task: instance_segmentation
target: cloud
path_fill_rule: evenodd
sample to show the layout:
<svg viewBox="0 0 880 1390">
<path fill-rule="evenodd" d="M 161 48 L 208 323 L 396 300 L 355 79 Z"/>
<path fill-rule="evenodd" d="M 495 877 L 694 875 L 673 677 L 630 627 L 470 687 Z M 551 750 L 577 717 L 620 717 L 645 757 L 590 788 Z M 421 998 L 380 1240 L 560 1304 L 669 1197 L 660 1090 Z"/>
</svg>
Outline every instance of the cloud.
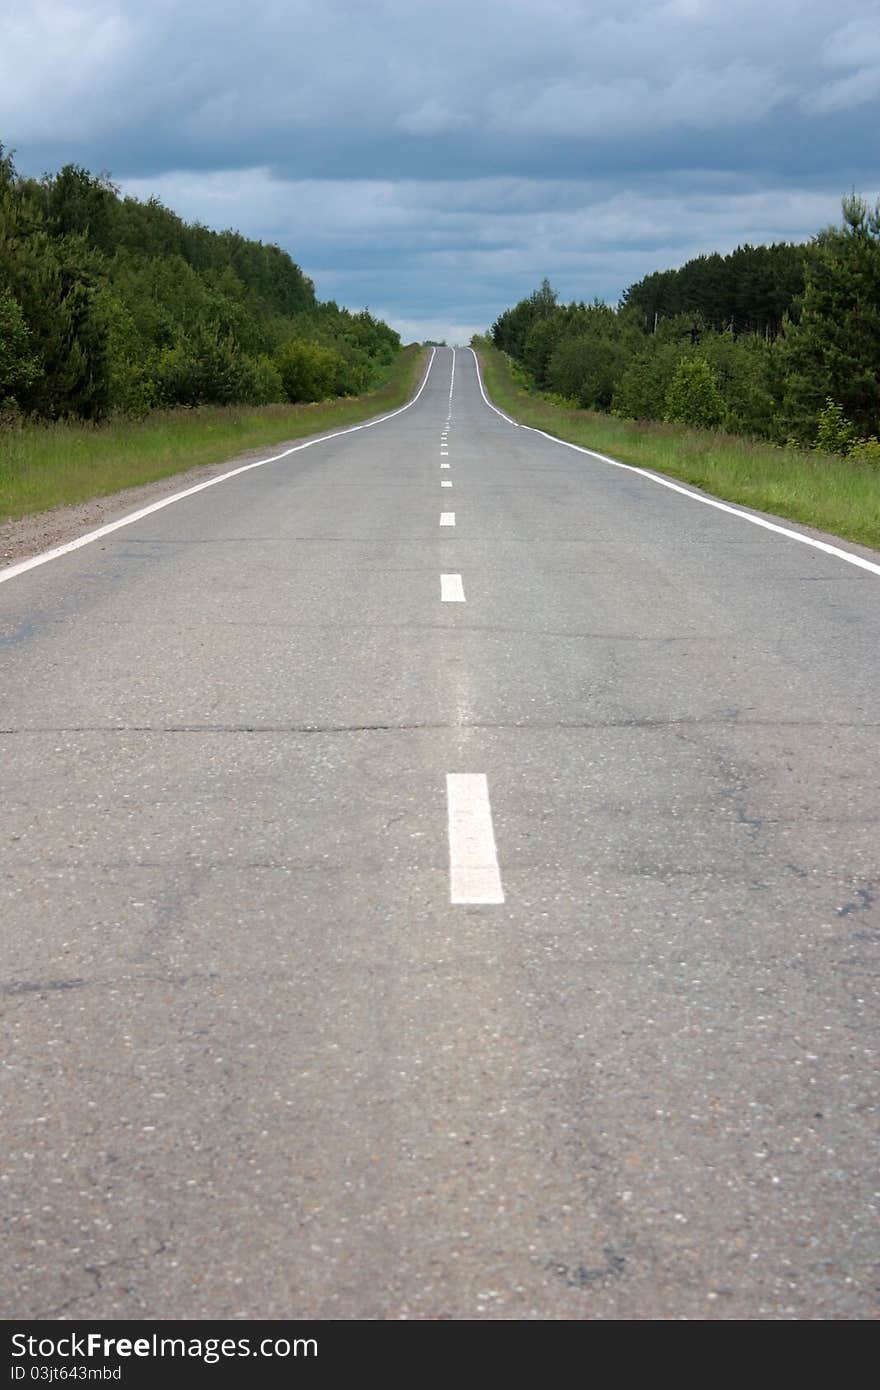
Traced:
<svg viewBox="0 0 880 1390">
<path fill-rule="evenodd" d="M 671 159 L 692 134 L 755 128 L 777 120 L 803 124 L 805 113 L 844 109 L 832 90 L 823 107 L 812 102 L 833 69 L 877 63 L 871 4 L 748 0 L 662 0 L 548 0 L 538 9 L 519 0 L 448 0 L 441 9 L 393 0 L 323 0 L 254 0 L 246 8 L 223 0 L 151 0 L 37 0 L 0 18 L 0 125 L 5 141 L 28 149 L 76 151 L 85 162 L 125 176 L 183 167 L 201 169 L 274 165 L 293 177 L 468 177 L 541 170 L 550 178 L 588 150 L 591 164 L 607 166 L 624 151 L 630 167 L 646 139 Z"/>
<path fill-rule="evenodd" d="M 31 141 L 54 140 L 62 130 L 67 139 L 88 139 L 94 134 L 96 113 L 94 74 L 106 74 L 129 64 L 135 44 L 136 25 L 132 16 L 120 12 L 117 6 L 102 3 L 66 4 L 58 0 L 33 0 L 30 5 L 8 10 L 0 19 L 0 128 Z"/>
<path fill-rule="evenodd" d="M 839 216 L 838 191 L 751 189 L 743 179 L 691 171 L 672 186 L 660 175 L 633 190 L 621 190 L 611 181 L 500 179 L 440 182 L 432 180 L 285 180 L 268 169 L 191 174 L 182 170 L 157 179 L 124 181 L 123 190 L 144 198 L 154 192 L 188 218 L 197 216 L 215 226 L 244 225 L 249 234 L 287 246 L 315 282 L 321 295 L 386 316 L 405 336 L 467 341 L 473 331 L 485 329 L 500 312 L 549 276 L 564 299 L 618 299 L 624 288 L 650 271 L 683 263 L 688 257 L 713 250 L 729 251 L 742 241 L 803 240 Z"/>
<path fill-rule="evenodd" d="M 104 171 L 143 197 L 156 192 L 184 215 L 281 243 L 316 279 L 319 293 L 353 304 L 381 305 L 400 323 L 446 324 L 451 331 L 486 322 L 548 274 L 566 296 L 615 298 L 630 281 L 696 252 L 774 238 L 804 237 L 837 217 L 839 195 L 853 186 L 869 195 L 877 177 L 870 139 L 880 94 L 880 41 L 874 0 L 626 0 L 449 0 L 440 8 L 407 0 L 307 0 L 188 0 L 34 0 L 0 14 L 0 141 L 16 149 L 18 166 L 34 174 L 71 160 Z"/>
<path fill-rule="evenodd" d="M 845 110 L 878 100 L 880 96 L 880 64 L 868 67 L 863 67 L 846 77 L 823 85 L 814 96 L 805 103 L 808 110 L 820 113 Z"/>
<path fill-rule="evenodd" d="M 845 76 L 822 82 L 816 90 L 805 95 L 802 103 L 805 110 L 817 113 L 826 113 L 850 109 L 880 99 L 880 18 L 875 7 L 871 18 L 858 18 L 848 22 L 831 34 L 825 46 L 823 61 L 826 68 L 848 70 Z"/>
</svg>

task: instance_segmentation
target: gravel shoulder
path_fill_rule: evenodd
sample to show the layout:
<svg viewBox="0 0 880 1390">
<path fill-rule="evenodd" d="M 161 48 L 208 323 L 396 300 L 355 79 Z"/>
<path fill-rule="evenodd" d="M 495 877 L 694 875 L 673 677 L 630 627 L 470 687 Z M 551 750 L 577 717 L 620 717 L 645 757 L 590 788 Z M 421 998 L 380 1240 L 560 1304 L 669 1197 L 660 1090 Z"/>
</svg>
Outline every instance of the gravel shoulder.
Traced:
<svg viewBox="0 0 880 1390">
<path fill-rule="evenodd" d="M 0 568 L 28 559 L 123 517 L 152 503 L 246 464 L 321 437 L 322 433 L 253 449 L 217 463 L 197 466 L 155 481 L 75 504 L 60 507 L 0 523 Z"/>
</svg>

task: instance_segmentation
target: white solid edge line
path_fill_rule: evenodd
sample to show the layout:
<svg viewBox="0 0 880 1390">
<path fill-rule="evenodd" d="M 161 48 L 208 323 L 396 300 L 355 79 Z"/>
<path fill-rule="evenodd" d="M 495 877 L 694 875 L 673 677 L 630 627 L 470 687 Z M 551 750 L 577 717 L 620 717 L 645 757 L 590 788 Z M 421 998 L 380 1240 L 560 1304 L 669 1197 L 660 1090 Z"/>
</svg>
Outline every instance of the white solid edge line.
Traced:
<svg viewBox="0 0 880 1390">
<path fill-rule="evenodd" d="M 520 424 L 495 407 L 488 399 L 484 390 L 476 352 L 470 348 L 474 356 L 477 377 L 483 399 L 487 406 L 510 424 L 541 436 L 554 443 L 599 460 L 614 467 L 637 473 L 659 485 L 705 505 L 741 518 L 761 528 L 794 540 L 874 574 L 880 575 L 880 565 L 839 547 L 813 538 L 775 523 L 717 499 L 700 494 L 644 468 L 627 464 L 603 454 L 561 439 L 535 427 Z"/>
<path fill-rule="evenodd" d="M 450 900 L 452 904 L 501 904 L 504 900 L 492 822 L 486 774 L 447 774 L 447 795 L 450 868 Z"/>
<path fill-rule="evenodd" d="M 441 574 L 441 602 L 465 602 L 462 578 L 460 574 Z"/>
<path fill-rule="evenodd" d="M 455 512 L 441 512 L 440 517 L 440 526 L 455 526 Z"/>
<path fill-rule="evenodd" d="M 0 585 L 28 571 L 76 550 L 177 502 L 249 471 L 281 460 L 295 453 L 324 442 L 386 422 L 407 410 L 418 401 L 426 385 L 437 350 L 433 349 L 419 389 L 409 402 L 386 415 L 297 444 L 277 454 L 239 467 L 162 499 L 62 545 L 0 570 Z"/>
</svg>

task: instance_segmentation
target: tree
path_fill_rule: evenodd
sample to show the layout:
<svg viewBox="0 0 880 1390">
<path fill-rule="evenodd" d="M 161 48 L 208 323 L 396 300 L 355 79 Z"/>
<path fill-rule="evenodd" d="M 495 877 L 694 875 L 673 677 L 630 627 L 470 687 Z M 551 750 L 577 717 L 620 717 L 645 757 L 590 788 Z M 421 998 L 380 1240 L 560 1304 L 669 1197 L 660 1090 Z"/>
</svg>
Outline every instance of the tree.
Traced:
<svg viewBox="0 0 880 1390">
<path fill-rule="evenodd" d="M 106 177 L 95 178 L 80 166 L 68 164 L 53 178 L 47 177 L 43 180 L 47 225 L 54 236 L 64 236 L 72 233 L 84 236 L 92 245 L 102 250 L 111 250 L 113 239 L 113 207 L 117 191 Z"/>
<path fill-rule="evenodd" d="M 548 366 L 547 383 L 550 389 L 577 401 L 584 409 L 606 410 L 610 407 L 616 384 L 625 366 L 626 351 L 622 344 L 611 336 L 582 334 L 564 339 L 554 353 Z"/>
<path fill-rule="evenodd" d="M 21 181 L 0 190 L 0 288 L 17 300 L 30 335 L 31 347 L 41 369 L 21 391 L 20 404 L 26 409 L 53 419 L 71 415 L 97 419 L 105 412 L 108 404 L 108 378 L 105 337 L 96 305 L 96 288 L 99 266 L 95 255 L 79 234 L 53 238 L 45 225 L 37 185 Z"/>
<path fill-rule="evenodd" d="M 726 332 L 705 334 L 700 341 L 699 352 L 712 369 L 725 406 L 724 427 L 732 432 L 770 437 L 775 433 L 779 398 L 779 383 L 776 369 L 778 356 L 772 344 L 760 336 L 743 334 L 739 336 Z"/>
<path fill-rule="evenodd" d="M 30 335 L 19 304 L 8 292 L 0 291 L 0 405 L 11 403 L 18 404 L 17 397 L 20 390 L 29 386 L 38 372 L 38 364 L 30 348 Z"/>
<path fill-rule="evenodd" d="M 322 395 L 352 394 L 384 378 L 401 349 L 399 334 L 365 310 L 355 315 L 333 303 L 319 304 L 311 281 L 282 249 L 250 240 L 233 231 L 216 232 L 186 223 L 157 199 L 121 198 L 110 180 L 72 164 L 40 181 L 19 177 L 9 154 L 0 146 L 0 401 L 13 393 L 22 409 L 42 417 L 99 419 L 111 410 L 141 413 L 155 404 L 263 402 L 285 398 L 275 357 L 280 347 L 296 338 L 316 345 L 324 377 L 307 388 Z"/>
<path fill-rule="evenodd" d="M 493 325 L 491 332 L 496 347 L 521 360 L 525 340 L 535 320 L 552 315 L 557 307 L 557 294 L 545 277 L 540 287 L 528 297 L 501 315 Z"/>
<path fill-rule="evenodd" d="M 658 335 L 652 335 L 641 350 L 631 355 L 616 385 L 612 401 L 612 409 L 615 414 L 630 419 L 662 419 L 665 411 L 667 392 L 684 349 L 680 343 L 672 340 L 664 340 Z"/>
<path fill-rule="evenodd" d="M 843 199 L 843 227 L 830 229 L 820 235 L 807 265 L 805 291 L 799 324 L 788 332 L 784 350 L 787 377 L 784 410 L 789 433 L 806 444 L 814 442 L 820 413 L 829 395 L 841 408 L 860 436 L 875 434 L 880 416 L 880 201 L 871 210 L 862 198 L 853 196 Z"/>
</svg>

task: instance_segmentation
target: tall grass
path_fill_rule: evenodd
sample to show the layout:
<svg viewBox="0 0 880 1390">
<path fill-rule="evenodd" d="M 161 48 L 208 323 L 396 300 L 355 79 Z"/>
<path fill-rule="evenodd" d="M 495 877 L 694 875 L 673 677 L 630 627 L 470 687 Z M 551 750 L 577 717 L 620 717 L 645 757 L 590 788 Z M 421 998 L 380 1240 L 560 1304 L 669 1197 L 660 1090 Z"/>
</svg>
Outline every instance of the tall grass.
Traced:
<svg viewBox="0 0 880 1390">
<path fill-rule="evenodd" d="M 704 431 L 658 422 L 625 420 L 552 402 L 527 389 L 517 381 L 507 358 L 483 340 L 478 347 L 487 391 L 495 403 L 523 423 L 532 425 L 560 438 L 609 455 L 621 461 L 657 471 L 696 486 L 716 496 L 808 525 L 844 538 L 880 549 L 880 469 L 837 456 L 790 449 L 718 431 Z"/>
<path fill-rule="evenodd" d="M 99 425 L 76 423 L 38 424 L 0 430 L 0 521 L 110 494 L 125 488 L 156 481 L 195 466 L 222 462 L 240 453 L 360 421 L 403 404 L 414 392 L 427 355 L 415 344 L 402 352 L 384 386 L 364 395 L 313 404 L 194 408 L 152 412 L 142 419 L 115 419 Z"/>
</svg>

